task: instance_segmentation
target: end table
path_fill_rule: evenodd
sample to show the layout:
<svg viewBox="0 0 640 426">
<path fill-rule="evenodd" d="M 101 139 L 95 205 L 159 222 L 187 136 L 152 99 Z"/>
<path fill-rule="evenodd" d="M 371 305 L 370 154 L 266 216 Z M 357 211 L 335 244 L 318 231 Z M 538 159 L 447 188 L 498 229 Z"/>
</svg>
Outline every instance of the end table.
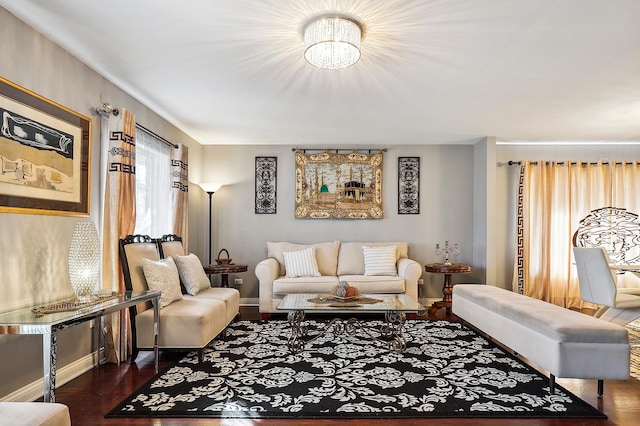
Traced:
<svg viewBox="0 0 640 426">
<path fill-rule="evenodd" d="M 434 263 L 425 265 L 426 272 L 444 274 L 443 296 L 444 296 L 442 301 L 438 301 L 433 303 L 428 312 L 430 315 L 435 313 L 442 308 L 446 308 L 447 314 L 451 313 L 452 299 L 452 293 L 453 285 L 451 279 L 451 275 L 454 273 L 471 273 L 471 266 L 459 263 L 453 263 L 449 264 L 441 263 Z"/>
<path fill-rule="evenodd" d="M 212 265 L 204 266 L 205 273 L 209 275 L 214 274 L 221 274 L 221 287 L 229 287 L 228 278 L 228 273 L 233 273 L 246 272 L 248 268 L 248 265 L 232 264 L 222 264 L 218 265 Z"/>
</svg>

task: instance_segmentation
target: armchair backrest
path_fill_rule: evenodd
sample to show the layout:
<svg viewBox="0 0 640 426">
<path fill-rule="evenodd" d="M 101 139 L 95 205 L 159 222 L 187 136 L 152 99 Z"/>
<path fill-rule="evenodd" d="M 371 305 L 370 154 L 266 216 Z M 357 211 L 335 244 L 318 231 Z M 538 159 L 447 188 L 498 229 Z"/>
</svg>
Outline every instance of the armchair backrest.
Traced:
<svg viewBox="0 0 640 426">
<path fill-rule="evenodd" d="M 160 256 L 163 258 L 178 256 L 184 256 L 189 254 L 185 252 L 181 237 L 174 234 L 170 234 L 166 235 L 163 235 L 159 242 L 159 246 Z"/>
<path fill-rule="evenodd" d="M 144 258 L 156 261 L 160 259 L 157 241 L 146 235 L 130 235 L 119 241 L 120 260 L 122 268 L 126 290 L 131 291 L 144 291 L 149 289 L 143 271 L 143 262 Z M 145 303 L 136 306 L 134 314 L 137 314 L 151 307 L 151 303 Z"/>
<path fill-rule="evenodd" d="M 609 258 L 606 250 L 602 247 L 574 247 L 573 250 L 576 263 L 581 298 L 585 301 L 605 306 L 615 306 L 617 291 L 615 275 L 609 266 Z"/>
</svg>

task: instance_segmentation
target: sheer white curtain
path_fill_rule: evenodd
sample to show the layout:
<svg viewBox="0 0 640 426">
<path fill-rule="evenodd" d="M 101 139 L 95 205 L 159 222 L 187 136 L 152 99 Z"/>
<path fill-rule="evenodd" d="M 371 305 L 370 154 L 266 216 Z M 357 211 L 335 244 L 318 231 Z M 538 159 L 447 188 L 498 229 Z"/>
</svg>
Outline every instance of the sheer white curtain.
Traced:
<svg viewBox="0 0 640 426">
<path fill-rule="evenodd" d="M 148 235 L 154 238 L 173 232 L 173 219 L 170 178 L 171 174 L 170 150 L 172 149 L 169 145 L 152 134 L 138 127 L 136 133 L 136 216 L 135 233 Z"/>
</svg>

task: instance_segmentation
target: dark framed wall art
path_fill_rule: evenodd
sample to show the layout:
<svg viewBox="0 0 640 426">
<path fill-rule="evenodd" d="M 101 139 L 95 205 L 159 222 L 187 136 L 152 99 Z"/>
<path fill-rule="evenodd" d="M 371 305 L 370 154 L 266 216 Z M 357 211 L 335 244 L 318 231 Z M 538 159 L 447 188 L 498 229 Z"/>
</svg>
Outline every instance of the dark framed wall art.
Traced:
<svg viewBox="0 0 640 426">
<path fill-rule="evenodd" d="M 0 118 L 1 122 L 0 141 L 0 211 L 17 213 L 89 216 L 90 158 L 91 120 L 84 116 L 0 77 Z"/>
<path fill-rule="evenodd" d="M 277 200 L 276 196 L 277 182 L 277 157 L 255 157 L 255 214 L 276 214 L 277 210 Z"/>
<path fill-rule="evenodd" d="M 398 214 L 420 214 L 420 157 L 398 157 Z"/>
</svg>

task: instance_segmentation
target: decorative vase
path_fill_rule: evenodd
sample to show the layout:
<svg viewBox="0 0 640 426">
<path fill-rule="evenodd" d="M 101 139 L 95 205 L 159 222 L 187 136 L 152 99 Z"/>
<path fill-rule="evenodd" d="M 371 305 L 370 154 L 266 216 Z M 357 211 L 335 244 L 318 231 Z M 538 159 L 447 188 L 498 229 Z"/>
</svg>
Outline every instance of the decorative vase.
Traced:
<svg viewBox="0 0 640 426">
<path fill-rule="evenodd" d="M 80 302 L 88 302 L 97 282 L 100 268 L 100 243 L 95 225 L 91 222 L 76 222 L 70 244 L 68 257 L 69 275 L 72 288 Z"/>
</svg>

